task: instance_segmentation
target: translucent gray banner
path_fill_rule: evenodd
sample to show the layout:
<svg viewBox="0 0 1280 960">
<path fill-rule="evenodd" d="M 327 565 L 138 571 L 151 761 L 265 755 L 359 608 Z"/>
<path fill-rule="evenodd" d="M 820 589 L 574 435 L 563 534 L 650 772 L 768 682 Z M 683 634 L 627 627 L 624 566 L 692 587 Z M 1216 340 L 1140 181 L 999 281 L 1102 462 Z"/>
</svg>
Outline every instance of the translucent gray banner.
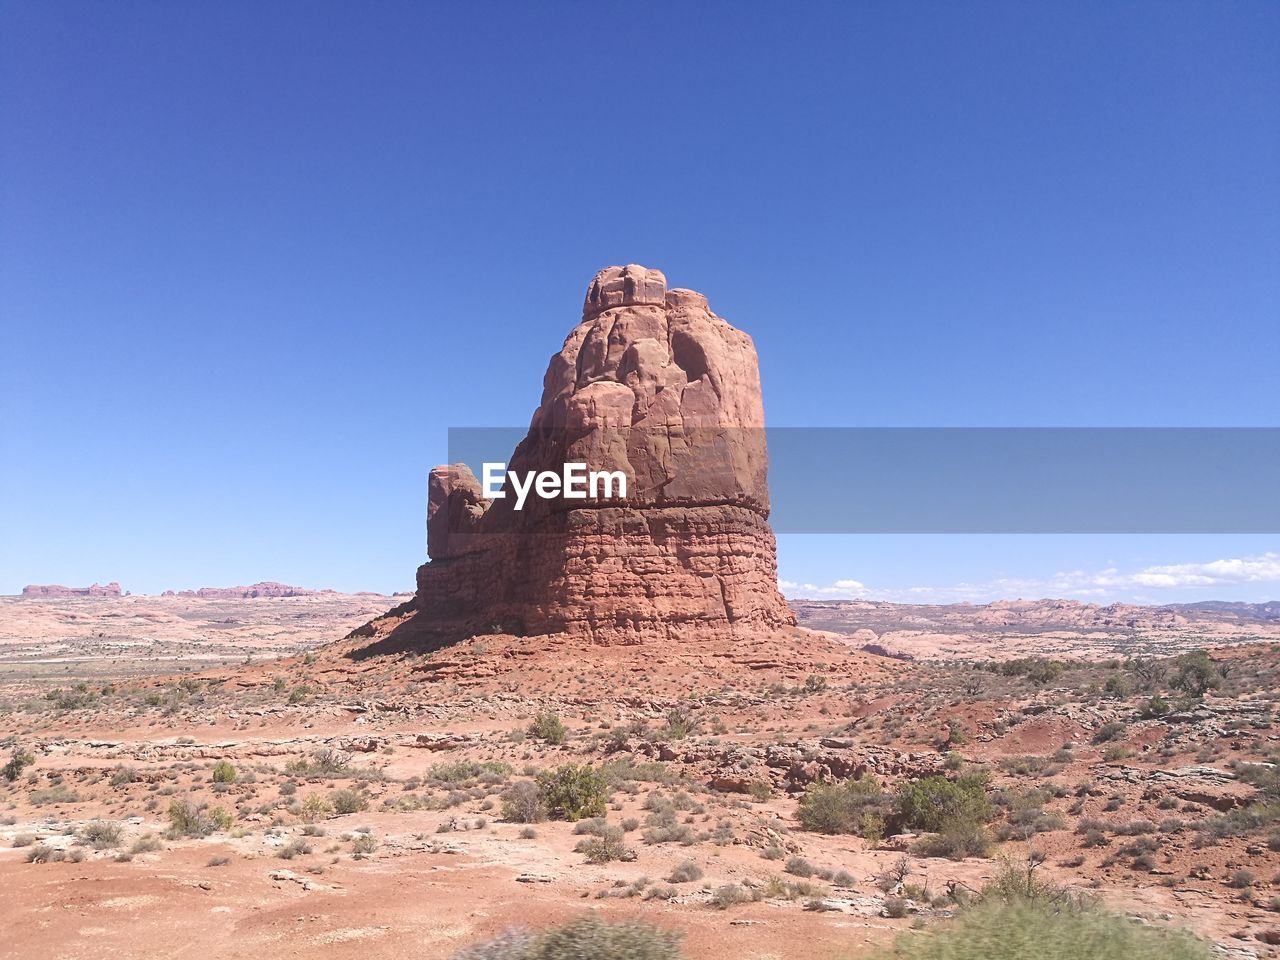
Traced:
<svg viewBox="0 0 1280 960">
<path fill-rule="evenodd" d="M 594 451 L 641 450 L 634 457 L 642 474 L 630 491 L 636 506 L 691 503 L 734 482 L 733 470 L 720 471 L 719 459 L 768 446 L 768 495 L 761 499 L 755 490 L 725 489 L 725 503 L 764 499 L 771 507 L 771 524 L 778 533 L 1280 533 L 1280 428 L 770 428 L 765 431 L 709 427 L 674 434 L 687 459 L 672 458 L 675 482 L 660 485 L 653 480 L 652 449 L 671 450 L 668 431 L 602 427 L 587 431 L 542 432 L 539 450 Z M 508 463 L 528 428 L 450 428 L 449 462 L 466 463 L 479 478 L 485 463 Z M 559 510 L 610 504 L 559 501 Z M 617 469 L 618 462 L 588 463 L 588 469 Z M 535 458 L 533 462 L 542 470 L 553 465 Z"/>
</svg>

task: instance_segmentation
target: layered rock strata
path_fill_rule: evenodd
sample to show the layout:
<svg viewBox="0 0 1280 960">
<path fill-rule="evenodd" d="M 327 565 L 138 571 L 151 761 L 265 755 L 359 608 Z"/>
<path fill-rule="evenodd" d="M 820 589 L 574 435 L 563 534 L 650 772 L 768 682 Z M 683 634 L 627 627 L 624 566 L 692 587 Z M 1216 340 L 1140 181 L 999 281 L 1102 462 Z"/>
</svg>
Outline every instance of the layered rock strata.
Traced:
<svg viewBox="0 0 1280 960">
<path fill-rule="evenodd" d="M 598 643 L 632 643 L 777 629 L 795 622 L 776 585 L 776 545 L 768 520 L 767 457 L 757 356 L 751 338 L 712 313 L 704 296 L 689 290 L 667 288 L 662 272 L 631 265 L 602 270 L 589 285 L 581 319 L 548 365 L 541 399 L 526 436 L 509 459 L 512 472 L 560 471 L 564 463 L 586 463 L 591 470 L 620 470 L 628 479 L 627 497 L 579 500 L 531 498 L 519 512 L 509 485 L 504 498 L 487 500 L 474 474 L 462 464 L 434 468 L 429 477 L 428 548 L 431 560 L 419 569 L 415 603 L 423 626 L 432 633 L 461 635 L 483 632 L 580 635 Z"/>
</svg>

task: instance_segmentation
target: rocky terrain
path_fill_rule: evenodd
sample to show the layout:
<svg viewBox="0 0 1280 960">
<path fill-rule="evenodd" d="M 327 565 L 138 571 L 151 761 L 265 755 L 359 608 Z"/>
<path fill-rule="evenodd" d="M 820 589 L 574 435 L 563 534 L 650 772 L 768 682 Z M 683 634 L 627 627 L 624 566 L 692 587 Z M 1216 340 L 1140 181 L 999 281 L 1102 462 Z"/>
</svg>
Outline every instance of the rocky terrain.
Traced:
<svg viewBox="0 0 1280 960">
<path fill-rule="evenodd" d="M 1280 641 L 1279 605 L 1214 603 L 1156 606 L 1121 604 L 1100 605 L 1067 600 L 1003 600 L 987 604 L 904 604 L 861 600 L 847 601 L 792 600 L 791 604 L 801 625 L 847 637 L 851 642 L 883 654 L 916 660 L 1007 659 L 1037 654 L 1102 660 L 1118 656 L 1171 655 L 1209 646 Z"/>
<path fill-rule="evenodd" d="M 0 678 L 13 676 L 85 680 L 171 673 L 229 662 L 239 663 L 296 653 L 342 635 L 384 611 L 397 599 L 373 594 L 346 595 L 324 590 L 280 598 L 210 598 L 185 595 L 39 599 L 0 597 Z"/>
<path fill-rule="evenodd" d="M 554 923 L 594 911 L 610 919 L 638 917 L 683 932 L 689 957 L 852 957 L 916 925 L 940 923 L 1011 863 L 1037 863 L 1036 875 L 1155 925 L 1186 925 L 1232 957 L 1273 957 L 1280 934 L 1280 858 L 1274 765 L 1280 758 L 1274 715 L 1280 653 L 1264 644 L 1215 653 L 1201 676 L 1198 660 L 1039 661 L 978 670 L 970 664 L 900 662 L 799 630 L 787 641 L 591 645 L 571 636 L 536 646 L 506 633 L 473 638 L 434 652 L 371 653 L 367 635 L 301 655 L 173 677 L 82 681 L 9 676 L 0 688 L 5 759 L 28 758 L 0 789 L 0 906 L 11 921 L 5 956 L 148 956 L 177 939 L 210 956 L 445 956 L 513 925 Z M 974 776 L 985 802 L 977 837 L 957 837 L 903 821 L 893 799 L 907 784 Z M 538 780 L 580 763 L 601 773 L 604 816 L 571 822 L 539 809 Z M 877 793 L 849 823 L 813 817 L 815 790 L 873 776 Z"/>
</svg>

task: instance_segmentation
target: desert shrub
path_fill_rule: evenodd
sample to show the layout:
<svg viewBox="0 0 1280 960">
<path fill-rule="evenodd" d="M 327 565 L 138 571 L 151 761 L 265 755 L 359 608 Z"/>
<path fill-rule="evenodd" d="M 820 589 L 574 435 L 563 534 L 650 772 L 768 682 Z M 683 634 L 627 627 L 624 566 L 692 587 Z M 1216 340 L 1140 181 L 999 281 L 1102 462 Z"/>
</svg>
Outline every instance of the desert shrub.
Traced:
<svg viewBox="0 0 1280 960">
<path fill-rule="evenodd" d="M 276 856 L 282 859 L 290 860 L 297 856 L 310 854 L 312 850 L 311 844 L 302 839 L 294 839 L 277 851 Z"/>
<path fill-rule="evenodd" d="M 176 799 L 171 802 L 168 812 L 170 824 L 169 832 L 171 837 L 204 837 L 217 831 L 227 829 L 232 823 L 232 815 L 220 808 L 209 809 L 205 804 L 196 804 L 186 799 Z"/>
<path fill-rule="evenodd" d="M 547 805 L 537 784 L 531 781 L 518 781 L 504 792 L 501 805 L 502 815 L 505 820 L 516 823 L 536 823 L 547 819 L 548 814 Z"/>
<path fill-rule="evenodd" d="M 668 882 L 673 884 L 697 881 L 703 877 L 703 870 L 698 864 L 692 861 L 685 861 L 674 867 L 668 878 Z"/>
<path fill-rule="evenodd" d="M 907 900 L 901 897 L 888 897 L 883 902 L 883 910 L 885 915 L 890 918 L 900 918 L 905 917 L 908 911 L 908 904 Z"/>
<path fill-rule="evenodd" d="M 1109 721 L 1101 726 L 1095 733 L 1092 740 L 1096 744 L 1106 743 L 1114 740 L 1124 733 L 1125 729 L 1125 725 L 1118 721 Z"/>
<path fill-rule="evenodd" d="M 650 844 L 679 843 L 683 845 L 692 845 L 696 840 L 694 833 L 688 824 L 678 822 L 674 808 L 654 810 L 646 820 L 646 827 L 642 833 L 644 840 Z"/>
<path fill-rule="evenodd" d="M 583 853 L 589 863 L 600 864 L 616 861 L 627 861 L 634 860 L 636 855 L 634 851 L 626 846 L 623 832 L 619 827 L 608 825 L 596 835 L 589 837 L 580 842 L 575 849 L 579 852 Z"/>
<path fill-rule="evenodd" d="M 118 788 L 134 782 L 138 779 L 138 773 L 136 769 L 129 766 L 122 765 L 115 768 L 112 774 L 109 782 L 112 787 Z"/>
<path fill-rule="evenodd" d="M 32 790 L 27 799 L 34 805 L 39 806 L 47 804 L 53 804 L 74 803 L 80 800 L 79 795 L 62 784 L 57 784 L 47 788 Z"/>
<path fill-rule="evenodd" d="M 239 775 L 233 764 L 225 760 L 219 760 L 214 766 L 212 772 L 212 783 L 231 784 L 237 783 L 239 779 Z"/>
<path fill-rule="evenodd" d="M 1228 886 L 1237 889 L 1246 889 L 1254 886 L 1257 882 L 1256 877 L 1251 871 L 1242 868 L 1234 871 L 1228 881 Z"/>
<path fill-rule="evenodd" d="M 451 960 L 531 960 L 536 942 L 536 937 L 528 931 L 516 929 L 506 931 L 498 936 L 482 943 L 466 948 L 453 954 Z"/>
<path fill-rule="evenodd" d="M 586 916 L 566 924 L 535 933 L 517 930 L 507 932 L 492 940 L 462 950 L 454 954 L 452 960 L 682 960 L 684 955 L 680 947 L 681 934 L 640 921 L 609 922 L 594 916 Z"/>
<path fill-rule="evenodd" d="M 943 743 L 944 747 L 951 746 L 961 746 L 967 743 L 969 738 L 968 734 L 962 721 L 957 718 L 951 718 L 946 721 L 947 735 Z"/>
<path fill-rule="evenodd" d="M 370 833 L 358 833 L 352 841 L 352 849 L 353 857 L 357 859 L 361 859 L 370 855 L 377 850 L 378 844 L 375 838 Z"/>
<path fill-rule="evenodd" d="M 1029 657 L 1004 662 L 994 666 L 995 672 L 1008 676 L 1023 676 L 1036 685 L 1044 685 L 1058 678 L 1065 672 L 1066 666 L 1063 662 L 1039 657 Z"/>
<path fill-rule="evenodd" d="M 1150 718 L 1156 718 L 1164 716 L 1171 712 L 1171 707 L 1168 701 L 1159 694 L 1155 694 L 1148 701 L 1144 707 L 1143 711 L 1144 715 Z"/>
<path fill-rule="evenodd" d="M 29 848 L 25 855 L 25 862 L 39 864 L 61 861 L 65 858 L 65 852 L 43 843 Z"/>
<path fill-rule="evenodd" d="M 1129 697 L 1132 693 L 1132 686 L 1129 680 L 1126 676 L 1117 674 L 1108 678 L 1104 686 L 1104 693 L 1108 696 L 1114 698 L 1124 698 Z"/>
<path fill-rule="evenodd" d="M 1115 832 L 1120 835 L 1127 836 L 1142 836 L 1156 832 L 1156 825 L 1149 820 L 1143 819 L 1137 819 L 1116 827 Z"/>
<path fill-rule="evenodd" d="M 608 784 L 603 774 L 590 766 L 568 763 L 551 770 L 542 771 L 537 778 L 537 790 L 551 817 L 575 821 L 585 817 L 605 816 L 609 795 Z"/>
<path fill-rule="evenodd" d="M 677 707 L 668 711 L 666 735 L 669 739 L 679 740 L 688 737 L 696 728 L 698 724 L 697 718 L 686 707 Z"/>
<path fill-rule="evenodd" d="M 511 776 L 513 769 L 509 764 L 499 761 L 458 761 L 450 763 L 440 763 L 432 765 L 425 774 L 428 780 L 454 784 L 475 780 L 489 784 L 503 783 Z"/>
<path fill-rule="evenodd" d="M 989 853 L 991 844 L 991 834 L 981 822 L 958 820 L 944 826 L 941 831 L 919 841 L 912 849 L 918 855 L 928 857 L 944 857 L 949 859 L 958 860 L 968 857 L 984 857 Z"/>
<path fill-rule="evenodd" d="M 29 847 L 34 843 L 36 839 L 35 835 L 27 833 L 18 833 L 12 839 L 12 847 L 17 848 Z"/>
<path fill-rule="evenodd" d="M 797 808 L 797 817 L 804 829 L 825 834 L 855 833 L 865 835 L 864 828 L 871 823 L 865 819 L 868 815 L 879 816 L 886 807 L 887 799 L 877 780 L 870 777 L 846 780 L 836 784 L 814 783 L 807 789 Z"/>
<path fill-rule="evenodd" d="M 129 855 L 135 855 L 157 851 L 161 849 L 162 845 L 159 839 L 153 835 L 148 834 L 135 840 L 129 851 Z"/>
<path fill-rule="evenodd" d="M 952 780 L 936 775 L 900 785 L 895 798 L 897 815 L 906 827 L 937 832 L 956 824 L 982 824 L 991 818 L 993 812 L 991 804 L 986 795 L 986 778 L 980 775 L 968 775 Z"/>
<path fill-rule="evenodd" d="M 92 847 L 96 850 L 103 850 L 113 848 L 119 844 L 122 834 L 122 829 L 119 824 L 107 821 L 97 820 L 89 823 L 82 827 L 77 836 L 81 842 Z"/>
<path fill-rule="evenodd" d="M 990 900 L 960 912 L 952 921 L 904 937 L 895 946 L 873 955 L 878 960 L 1082 960 L 1210 960 L 1212 955 L 1207 945 L 1180 932 L 1135 924 L 1126 917 L 1099 909 L 1062 909 L 1041 900 L 1016 899 L 1011 901 Z"/>
<path fill-rule="evenodd" d="M 566 741 L 568 733 L 560 717 L 553 711 L 547 710 L 539 713 L 528 727 L 528 734 L 551 744 L 561 744 Z"/>
<path fill-rule="evenodd" d="M 1191 697 L 1198 698 L 1220 684 L 1220 674 L 1206 651 L 1195 651 L 1178 657 L 1175 662 L 1177 670 L 1171 681 L 1171 685 Z"/>
<path fill-rule="evenodd" d="M 784 868 L 786 872 L 803 878 L 813 877 L 817 870 L 808 860 L 798 856 L 792 856 L 787 861 Z"/>
<path fill-rule="evenodd" d="M 725 884 L 715 889 L 711 896 L 710 904 L 719 909 L 727 909 L 732 906 L 745 903 L 752 902 L 757 899 L 756 894 L 751 890 L 738 884 Z"/>
<path fill-rule="evenodd" d="M 1280 803 L 1254 803 L 1241 808 L 1234 809 L 1224 814 L 1211 816 L 1201 822 L 1199 829 L 1202 842 L 1206 842 L 1229 837 L 1245 836 L 1266 828 L 1280 821 Z"/>
<path fill-rule="evenodd" d="M 321 795 L 317 793 L 308 795 L 302 802 L 299 811 L 300 818 L 309 823 L 328 816 L 333 810 L 332 804 Z"/>
<path fill-rule="evenodd" d="M 367 808 L 367 802 L 362 794 L 352 789 L 340 789 L 332 791 L 329 795 L 329 801 L 336 815 L 345 815 L 360 812 Z"/>
<path fill-rule="evenodd" d="M 314 751 L 309 757 L 297 759 L 286 764 L 286 772 L 306 777 L 340 777 L 349 775 L 351 771 L 349 762 L 338 752 L 331 749 L 325 748 Z"/>
<path fill-rule="evenodd" d="M 1086 848 L 1092 848 L 1105 846 L 1110 842 L 1105 832 L 1096 828 L 1083 831 L 1081 845 Z"/>
<path fill-rule="evenodd" d="M 130 854 L 154 854 L 155 850 L 160 850 L 162 845 L 159 837 L 147 833 L 146 837 L 139 837 L 133 841 L 133 846 L 129 847 Z"/>
<path fill-rule="evenodd" d="M 1000 762 L 1001 769 L 1019 776 L 1026 776 L 1038 774 L 1051 775 L 1059 771 L 1051 769 L 1052 762 L 1050 758 L 1042 756 L 1015 756 L 1002 758 Z"/>
</svg>

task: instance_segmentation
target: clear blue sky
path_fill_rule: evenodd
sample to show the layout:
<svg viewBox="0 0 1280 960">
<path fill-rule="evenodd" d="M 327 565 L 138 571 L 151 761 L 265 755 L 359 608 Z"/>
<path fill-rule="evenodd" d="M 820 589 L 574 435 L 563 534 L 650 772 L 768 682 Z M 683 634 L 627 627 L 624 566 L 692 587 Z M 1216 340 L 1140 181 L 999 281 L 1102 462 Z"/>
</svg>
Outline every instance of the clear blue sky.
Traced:
<svg viewBox="0 0 1280 960">
<path fill-rule="evenodd" d="M 767 416 L 776 425 L 1280 425 L 1280 5 L 1269 3 L 426 4 L 0 2 L 0 9 L 0 594 L 30 582 L 116 580 L 135 592 L 270 579 L 348 589 L 407 590 L 422 555 L 425 472 L 445 455 L 447 426 L 524 424 L 536 401 L 546 360 L 574 324 L 588 278 L 607 263 L 642 262 L 708 294 L 716 311 L 753 335 L 761 354 Z M 1254 598 L 1280 594 L 1280 543 L 1269 537 L 809 537 L 783 537 L 781 577 L 791 583 L 885 596 L 922 586 L 942 596 L 1101 590 L 1098 596 Z"/>
</svg>

